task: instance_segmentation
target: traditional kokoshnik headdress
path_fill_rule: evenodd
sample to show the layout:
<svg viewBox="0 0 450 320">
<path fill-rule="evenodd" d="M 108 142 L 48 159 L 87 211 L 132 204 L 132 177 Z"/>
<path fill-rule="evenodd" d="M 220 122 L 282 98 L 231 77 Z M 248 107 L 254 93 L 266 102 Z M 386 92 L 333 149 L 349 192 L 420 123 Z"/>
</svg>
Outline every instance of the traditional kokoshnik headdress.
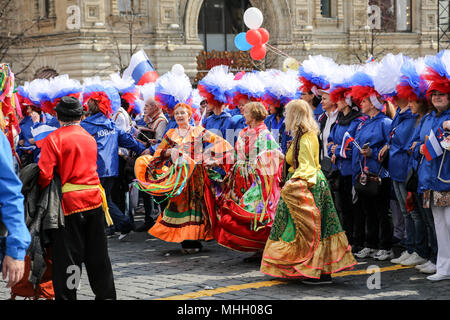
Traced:
<svg viewBox="0 0 450 320">
<path fill-rule="evenodd" d="M 110 118 L 118 109 L 121 105 L 120 97 L 118 91 L 111 85 L 105 82 L 102 82 L 98 76 L 93 78 L 88 78 L 84 80 L 83 93 L 83 105 L 87 105 L 88 101 L 91 99 L 97 100 L 100 110 L 106 117 Z"/>
</svg>

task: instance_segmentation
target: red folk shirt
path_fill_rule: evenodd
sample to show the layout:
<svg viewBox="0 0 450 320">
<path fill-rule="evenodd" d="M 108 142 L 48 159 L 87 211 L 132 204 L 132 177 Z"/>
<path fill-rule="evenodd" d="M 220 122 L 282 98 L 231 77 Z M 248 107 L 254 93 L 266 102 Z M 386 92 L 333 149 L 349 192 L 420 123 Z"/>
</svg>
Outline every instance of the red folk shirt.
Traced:
<svg viewBox="0 0 450 320">
<path fill-rule="evenodd" d="M 78 185 L 99 185 L 100 181 L 97 172 L 97 145 L 95 139 L 84 129 L 78 125 L 70 125 L 72 126 L 62 127 L 48 135 L 44 140 L 41 150 L 41 156 L 38 164 L 40 171 L 39 183 L 43 189 L 50 183 L 53 178 L 54 172 L 60 174 L 62 186 L 67 183 Z M 100 190 L 97 188 L 87 190 L 73 191 L 62 194 L 62 207 L 65 215 L 69 215 L 75 213 L 94 209 L 102 206 L 102 200 Z"/>
</svg>

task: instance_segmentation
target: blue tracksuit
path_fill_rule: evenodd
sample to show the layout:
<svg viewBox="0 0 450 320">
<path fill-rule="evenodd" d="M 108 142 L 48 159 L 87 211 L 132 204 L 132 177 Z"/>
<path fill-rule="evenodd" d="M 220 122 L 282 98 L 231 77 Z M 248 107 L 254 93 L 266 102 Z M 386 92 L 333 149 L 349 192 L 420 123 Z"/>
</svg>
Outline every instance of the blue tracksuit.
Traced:
<svg viewBox="0 0 450 320">
<path fill-rule="evenodd" d="M 275 114 L 272 114 L 267 117 L 264 122 L 266 125 L 269 131 L 271 131 L 275 139 L 279 144 L 281 147 L 283 154 L 286 154 L 287 150 L 287 144 L 290 139 L 287 134 L 286 132 L 285 125 L 285 118 L 281 117 L 280 121 L 278 122 Z"/>
<path fill-rule="evenodd" d="M 119 128 L 116 124 L 101 113 L 98 113 L 87 118 L 81 122 L 81 126 L 90 134 L 94 137 L 97 142 L 98 151 L 97 152 L 97 171 L 99 175 L 99 178 L 114 177 L 118 176 L 119 172 L 119 161 L 118 148 L 121 147 L 133 150 L 134 151 L 139 154 L 145 150 L 145 147 L 134 139 L 131 135 Z"/>
<path fill-rule="evenodd" d="M 229 143 L 233 145 L 234 137 L 234 133 L 235 125 L 230 114 L 225 111 L 218 115 L 214 114 L 214 113 L 207 118 L 204 123 L 204 128 L 221 137 L 227 140 Z M 229 131 L 227 135 L 227 130 Z"/>
<path fill-rule="evenodd" d="M 409 156 L 407 152 L 409 149 L 409 143 L 412 137 L 412 134 L 416 123 L 417 115 L 413 114 L 410 109 L 407 110 L 401 114 L 399 108 L 394 118 L 391 125 L 389 160 L 389 175 L 394 181 L 403 182 L 407 179 L 408 170 Z"/>
<path fill-rule="evenodd" d="M 367 143 L 372 151 L 371 156 L 367 157 L 366 161 L 357 148 L 353 148 L 352 161 L 352 166 L 353 180 L 357 174 L 361 172 L 361 165 L 364 169 L 365 164 L 370 172 L 377 175 L 379 171 L 381 179 L 389 177 L 388 171 L 383 168 L 378 160 L 378 155 L 383 146 L 386 145 L 389 139 L 390 131 L 392 120 L 380 111 L 377 115 L 360 123 L 356 130 L 355 136 L 354 138 L 361 148 Z"/>
<path fill-rule="evenodd" d="M 0 217 L 8 232 L 6 239 L 6 250 L 5 254 L 16 260 L 24 260 L 27 249 L 31 241 L 31 237 L 29 232 L 25 223 L 24 208 L 24 198 L 21 192 L 22 184 L 14 171 L 13 164 L 13 158 L 10 145 L 2 130 L 0 132 Z"/>
<path fill-rule="evenodd" d="M 348 120 L 344 121 L 345 117 L 341 112 L 338 116 L 337 122 L 334 126 L 329 135 L 327 143 L 332 142 L 337 145 L 335 152 L 336 157 L 335 168 L 339 170 L 342 176 L 351 176 L 353 172 L 352 167 L 352 158 L 354 146 L 352 142 L 346 147 L 350 150 L 345 151 L 345 157 L 340 157 L 342 141 L 345 134 L 347 132 L 352 136 L 350 137 L 355 137 L 356 129 L 360 125 L 362 121 L 368 119 L 359 112 L 351 111 L 352 114 L 348 114 Z M 332 156 L 331 149 L 331 144 L 328 150 L 328 155 L 331 159 Z"/>
<path fill-rule="evenodd" d="M 449 184 L 450 176 L 449 152 L 444 150 L 444 154 L 428 162 L 424 156 L 418 170 L 418 176 L 419 180 L 418 185 L 418 193 L 422 193 L 426 190 L 445 191 L 450 190 Z M 441 128 L 444 121 L 450 120 L 450 110 L 447 110 L 438 116 L 437 116 L 436 111 L 432 111 L 423 117 L 419 125 L 416 129 L 411 144 L 416 141 L 418 142 L 415 147 L 413 153 L 414 161 L 412 165 L 417 164 L 417 161 L 421 160 L 422 156 L 420 153 L 420 146 L 425 142 L 425 137 L 430 135 L 431 130 L 437 131 L 437 129 Z M 441 167 L 441 173 L 438 172 Z"/>
</svg>

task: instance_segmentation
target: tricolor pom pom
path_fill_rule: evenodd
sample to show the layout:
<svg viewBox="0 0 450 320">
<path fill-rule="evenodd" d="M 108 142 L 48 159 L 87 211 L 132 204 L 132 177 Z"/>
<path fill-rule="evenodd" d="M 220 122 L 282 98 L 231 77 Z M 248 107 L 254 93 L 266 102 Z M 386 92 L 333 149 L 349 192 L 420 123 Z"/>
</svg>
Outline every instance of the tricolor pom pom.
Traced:
<svg viewBox="0 0 450 320">
<path fill-rule="evenodd" d="M 215 105 L 220 106 L 218 105 L 228 104 L 232 102 L 233 95 L 234 79 L 234 75 L 230 73 L 228 67 L 223 65 L 213 67 L 203 79 L 199 82 L 198 87 L 200 93 L 203 97 L 207 99 L 208 104 Z"/>
<path fill-rule="evenodd" d="M 425 66 L 424 60 L 425 59 L 421 58 L 416 60 L 408 59 L 404 62 L 401 68 L 401 76 L 398 83 L 396 87 L 397 97 L 409 100 L 413 100 L 424 99 L 426 92 L 428 88 L 428 84 L 420 75 L 424 72 Z"/>
<path fill-rule="evenodd" d="M 427 93 L 428 98 L 432 91 L 438 91 L 444 93 L 450 93 L 450 50 L 445 50 L 434 56 L 426 57 L 425 60 L 426 67 L 425 71 L 422 76 L 429 83 L 429 87 Z"/>
<path fill-rule="evenodd" d="M 97 76 L 93 78 L 88 78 L 84 80 L 83 93 L 83 104 L 86 105 L 89 100 L 92 99 L 96 100 L 98 102 L 100 110 L 105 116 L 109 117 L 116 112 L 121 105 L 121 101 L 120 96 L 116 88 L 113 87 L 109 84 L 101 81 Z"/>
<path fill-rule="evenodd" d="M 140 99 L 144 101 L 145 102 L 150 98 L 155 98 L 155 86 L 156 86 L 154 82 L 150 82 L 142 86 L 138 86 L 140 93 Z"/>
<path fill-rule="evenodd" d="M 157 79 L 156 83 L 155 92 L 155 98 L 162 104 L 163 108 L 172 109 L 179 103 L 185 103 L 190 105 L 192 96 L 192 86 L 189 78 L 186 74 L 182 73 L 169 71 Z"/>
<path fill-rule="evenodd" d="M 406 58 L 401 54 L 396 55 L 388 54 L 377 64 L 372 63 L 368 66 L 378 66 L 375 71 L 375 73 L 372 77 L 373 82 L 375 90 L 381 95 L 385 97 L 393 97 L 396 93 L 396 87 L 398 83 L 401 76 L 401 68 Z"/>
<path fill-rule="evenodd" d="M 310 56 L 307 60 L 303 61 L 302 65 L 299 67 L 299 71 L 298 75 L 302 84 L 300 88 L 302 92 L 312 92 L 318 96 L 317 90 L 322 89 L 326 90 L 330 87 L 330 83 L 327 79 L 327 77 L 329 70 L 336 68 L 336 63 L 330 58 L 324 57 L 320 55 Z"/>
</svg>

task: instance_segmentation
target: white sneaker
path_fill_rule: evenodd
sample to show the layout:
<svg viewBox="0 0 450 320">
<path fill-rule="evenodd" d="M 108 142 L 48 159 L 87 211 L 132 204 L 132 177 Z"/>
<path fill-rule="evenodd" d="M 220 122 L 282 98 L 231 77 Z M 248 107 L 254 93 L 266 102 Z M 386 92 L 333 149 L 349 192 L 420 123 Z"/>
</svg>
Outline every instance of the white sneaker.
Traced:
<svg viewBox="0 0 450 320">
<path fill-rule="evenodd" d="M 428 280 L 433 281 L 450 280 L 450 275 L 441 275 L 437 273 L 427 277 Z"/>
<path fill-rule="evenodd" d="M 420 269 L 428 267 L 428 266 L 433 263 L 429 260 L 425 263 L 414 266 L 416 267 L 414 268 L 420 271 Z"/>
<path fill-rule="evenodd" d="M 394 264 L 399 264 L 403 261 L 407 259 L 411 256 L 411 253 L 410 255 L 406 249 L 405 251 L 403 251 L 399 257 L 391 260 L 389 261 Z"/>
<path fill-rule="evenodd" d="M 392 250 L 379 250 L 374 257 L 377 260 L 382 261 L 386 260 L 391 259 L 394 257 L 394 254 Z"/>
<path fill-rule="evenodd" d="M 427 261 L 427 260 L 421 257 L 415 252 L 408 258 L 400 263 L 404 266 L 414 266 L 420 264 L 426 263 Z"/>
<path fill-rule="evenodd" d="M 367 248 L 363 248 L 363 249 L 359 251 L 360 252 L 353 254 L 358 258 L 364 258 L 373 257 L 376 253 L 377 251 L 374 249 Z"/>
<path fill-rule="evenodd" d="M 436 273 L 436 265 L 434 263 L 430 262 L 428 266 L 422 267 L 424 268 L 419 269 L 420 272 L 427 274 L 432 274 Z"/>
<path fill-rule="evenodd" d="M 121 233 L 118 238 L 119 241 L 120 239 L 120 241 L 127 237 L 131 232 L 131 231 L 127 233 Z"/>
</svg>

